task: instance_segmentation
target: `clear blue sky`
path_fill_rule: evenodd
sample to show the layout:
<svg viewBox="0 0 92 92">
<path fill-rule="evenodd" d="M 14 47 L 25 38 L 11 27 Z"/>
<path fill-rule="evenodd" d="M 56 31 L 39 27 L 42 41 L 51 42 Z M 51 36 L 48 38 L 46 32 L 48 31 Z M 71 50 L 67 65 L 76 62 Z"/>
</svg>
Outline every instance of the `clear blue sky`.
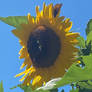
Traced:
<svg viewBox="0 0 92 92">
<path fill-rule="evenodd" d="M 92 18 L 92 0 L 0 0 L 0 16 L 4 17 L 11 16 L 21 16 L 25 15 L 26 16 L 30 11 L 31 15 L 35 16 L 35 6 L 38 5 L 40 6 L 40 9 L 42 9 L 42 5 L 44 1 L 47 4 L 51 3 L 55 4 L 58 3 L 62 3 L 63 5 L 62 9 L 61 10 L 61 14 L 59 15 L 67 16 L 65 17 L 70 18 L 73 23 L 72 31 L 73 30 L 74 30 L 81 33 L 82 36 L 85 37 L 85 31 L 86 25 L 88 21 L 88 20 Z M 22 60 L 19 60 L 18 57 L 19 56 L 18 53 L 21 47 L 20 46 L 18 42 L 18 40 L 11 32 L 12 28 L 13 30 L 14 28 L 0 21 L 0 80 L 3 80 L 4 86 L 4 92 L 24 92 L 19 88 L 12 90 L 8 89 L 12 87 L 15 85 L 19 84 L 19 78 L 14 78 L 14 74 L 15 75 L 20 72 L 22 72 L 19 70 L 21 63 L 22 65 Z M 65 92 L 69 92 L 70 87 L 68 86 L 66 86 L 62 88 L 66 89 L 65 90 Z"/>
</svg>

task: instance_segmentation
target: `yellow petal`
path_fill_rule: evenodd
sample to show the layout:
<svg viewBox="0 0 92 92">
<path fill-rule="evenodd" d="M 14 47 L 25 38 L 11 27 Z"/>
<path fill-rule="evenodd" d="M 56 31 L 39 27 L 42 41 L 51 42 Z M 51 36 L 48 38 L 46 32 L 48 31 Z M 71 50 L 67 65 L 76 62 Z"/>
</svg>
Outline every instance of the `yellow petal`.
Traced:
<svg viewBox="0 0 92 92">
<path fill-rule="evenodd" d="M 36 70 L 33 68 L 29 73 L 25 79 L 23 83 L 23 85 L 26 85 L 27 83 L 31 83 L 29 82 L 34 78 Z"/>
<path fill-rule="evenodd" d="M 29 24 L 32 24 L 32 18 L 29 12 L 28 15 L 28 20 Z"/>
<path fill-rule="evenodd" d="M 72 26 L 72 22 L 70 22 L 66 24 L 65 32 L 69 32 Z"/>
<path fill-rule="evenodd" d="M 49 18 L 51 19 L 53 16 L 53 4 L 50 4 L 49 9 Z"/>
<path fill-rule="evenodd" d="M 74 38 L 79 37 L 79 33 L 67 33 L 66 35 L 67 37 L 71 37 Z"/>
<path fill-rule="evenodd" d="M 49 6 L 46 6 L 45 16 L 48 17 L 49 17 Z"/>
<path fill-rule="evenodd" d="M 69 23 L 70 19 L 68 17 L 65 21 L 65 23 Z"/>
<path fill-rule="evenodd" d="M 27 73 L 33 69 L 31 66 L 30 68 L 16 75 L 15 77 L 18 77 L 26 73 Z"/>
<path fill-rule="evenodd" d="M 22 47 L 24 44 L 20 39 L 19 42 Z"/>
<path fill-rule="evenodd" d="M 19 52 L 19 54 L 21 54 L 25 52 L 25 47 L 23 46 Z"/>
<path fill-rule="evenodd" d="M 40 75 L 39 75 L 37 76 L 33 79 L 32 86 L 33 84 L 33 86 L 41 81 L 41 79 L 42 79 Z"/>
<path fill-rule="evenodd" d="M 79 41 L 76 39 L 74 39 L 69 42 L 74 43 L 76 43 L 76 45 Z"/>
<path fill-rule="evenodd" d="M 26 73 L 24 72 L 26 71 L 24 71 L 20 73 L 15 76 L 16 77 L 18 77 Z"/>
<path fill-rule="evenodd" d="M 37 17 L 40 17 L 39 6 L 38 7 L 37 5 L 36 10 Z"/>
<path fill-rule="evenodd" d="M 36 70 L 32 67 L 30 68 L 25 71 L 25 75 L 19 80 L 22 81 L 28 76 L 26 75 L 30 75 Z"/>
<path fill-rule="evenodd" d="M 21 65 L 20 69 L 23 69 L 26 64 L 25 62 Z"/>
<path fill-rule="evenodd" d="M 20 51 L 19 54 L 20 54 L 19 58 L 21 59 L 29 56 L 28 52 L 27 54 L 27 50 L 24 46 Z"/>
<path fill-rule="evenodd" d="M 43 12 L 41 13 L 44 13 L 40 15 L 43 16 L 45 15 L 46 7 L 45 3 L 43 3 Z"/>
<path fill-rule="evenodd" d="M 19 80 L 22 81 L 23 81 L 28 74 L 27 71 L 24 76 Z"/>
</svg>

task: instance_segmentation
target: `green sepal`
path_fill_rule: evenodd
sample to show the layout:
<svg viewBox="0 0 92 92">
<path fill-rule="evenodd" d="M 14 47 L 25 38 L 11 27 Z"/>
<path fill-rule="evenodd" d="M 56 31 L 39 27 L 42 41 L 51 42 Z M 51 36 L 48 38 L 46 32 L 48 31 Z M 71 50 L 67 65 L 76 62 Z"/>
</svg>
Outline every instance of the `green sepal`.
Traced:
<svg viewBox="0 0 92 92">
<path fill-rule="evenodd" d="M 0 85 L 0 92 L 4 92 L 3 83 L 1 80 Z"/>
<path fill-rule="evenodd" d="M 28 22 L 27 16 L 10 16 L 8 17 L 0 17 L 0 20 L 9 25 L 14 27 L 19 28 L 21 27 L 21 24 L 27 24 Z"/>
<path fill-rule="evenodd" d="M 77 67 L 75 62 L 68 70 L 68 72 L 66 72 L 66 73 L 63 77 L 59 79 L 58 77 L 56 82 L 56 79 L 55 81 L 53 80 L 50 80 L 53 82 L 49 82 L 44 86 L 37 89 L 38 91 L 41 90 L 49 90 L 55 88 L 56 88 L 69 84 L 76 82 L 82 81 L 85 80 L 92 80 L 92 54 L 88 55 L 90 56 L 82 56 L 83 62 L 85 63 L 85 67 L 83 68 L 81 67 Z"/>
<path fill-rule="evenodd" d="M 85 41 L 83 37 L 82 36 L 78 36 L 80 37 L 77 37 L 78 43 L 77 45 L 80 49 L 85 48 Z"/>
</svg>

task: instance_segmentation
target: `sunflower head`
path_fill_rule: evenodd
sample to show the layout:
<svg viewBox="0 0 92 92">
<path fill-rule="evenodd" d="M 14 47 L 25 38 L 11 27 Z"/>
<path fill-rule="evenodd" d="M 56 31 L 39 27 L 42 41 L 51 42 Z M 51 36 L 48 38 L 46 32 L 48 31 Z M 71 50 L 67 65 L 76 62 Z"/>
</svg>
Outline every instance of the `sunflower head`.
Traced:
<svg viewBox="0 0 92 92">
<path fill-rule="evenodd" d="M 60 52 L 61 46 L 60 40 L 59 38 L 51 28 L 44 26 L 46 25 L 42 25 L 40 26 L 39 26 L 35 29 L 34 30 L 29 37 L 27 44 L 27 49 L 30 57 L 33 62 L 33 66 L 40 68 L 43 67 L 43 68 L 48 67 L 54 64 L 55 60 Z M 47 62 L 48 60 L 48 64 Z"/>
<path fill-rule="evenodd" d="M 23 75 L 24 75 L 20 80 L 21 82 L 22 80 L 24 85 L 28 85 L 31 83 L 33 88 L 35 88 L 44 85 L 45 83 L 53 78 L 61 77 L 65 74 L 65 70 L 69 68 L 74 61 L 76 61 L 75 55 L 76 57 L 76 52 L 78 52 L 78 49 L 74 46 L 79 42 L 75 39 L 80 35 L 77 33 L 73 33 L 68 31 L 72 28 L 72 23 L 68 18 L 64 20 L 64 16 L 59 16 L 61 6 L 63 5 L 59 4 L 58 4 L 54 6 L 51 4 L 47 6 L 46 6 L 44 2 L 43 7 L 43 9 L 40 13 L 38 5 L 36 8 L 36 18 L 33 18 L 29 13 L 28 16 L 28 24 L 21 24 L 21 29 L 16 29 L 12 31 L 14 35 L 18 37 L 21 45 L 22 45 L 22 48 L 19 53 L 20 55 L 20 59 L 23 58 L 24 58 L 24 62 L 21 67 L 21 69 L 25 66 L 26 66 L 26 70 L 21 73 L 15 76 L 17 77 Z"/>
</svg>

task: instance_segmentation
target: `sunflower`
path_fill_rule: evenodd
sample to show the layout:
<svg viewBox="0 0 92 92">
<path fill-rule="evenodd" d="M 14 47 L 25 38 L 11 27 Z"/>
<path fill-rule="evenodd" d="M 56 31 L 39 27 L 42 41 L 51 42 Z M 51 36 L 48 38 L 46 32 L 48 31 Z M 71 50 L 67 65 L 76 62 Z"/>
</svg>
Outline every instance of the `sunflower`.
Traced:
<svg viewBox="0 0 92 92">
<path fill-rule="evenodd" d="M 61 77 L 65 74 L 66 71 L 65 70 L 69 68 L 74 61 L 75 63 L 76 59 L 75 57 L 78 50 L 75 46 L 78 42 L 76 39 L 79 35 L 78 33 L 73 33 L 68 31 L 72 28 L 72 23 L 69 18 L 65 19 L 64 20 L 64 16 L 59 17 L 61 5 L 59 4 L 58 4 L 55 6 L 53 6 L 53 4 L 46 6 L 44 2 L 43 7 L 43 9 L 40 13 L 38 5 L 36 8 L 36 18 L 33 18 L 29 13 L 28 16 L 28 24 L 21 24 L 21 28 L 20 29 L 16 29 L 12 31 L 14 35 L 18 37 L 20 39 L 19 41 L 22 47 L 22 48 L 19 53 L 20 55 L 20 59 L 24 58 L 24 61 L 22 65 L 21 64 L 21 69 L 25 67 L 26 65 L 25 71 L 21 72 L 21 73 L 16 75 L 16 77 L 23 75 L 23 77 L 19 80 L 24 82 L 22 83 L 25 85 L 33 84 L 32 85 L 32 87 L 35 88 L 40 86 L 45 85 L 46 82 L 54 78 Z"/>
</svg>

